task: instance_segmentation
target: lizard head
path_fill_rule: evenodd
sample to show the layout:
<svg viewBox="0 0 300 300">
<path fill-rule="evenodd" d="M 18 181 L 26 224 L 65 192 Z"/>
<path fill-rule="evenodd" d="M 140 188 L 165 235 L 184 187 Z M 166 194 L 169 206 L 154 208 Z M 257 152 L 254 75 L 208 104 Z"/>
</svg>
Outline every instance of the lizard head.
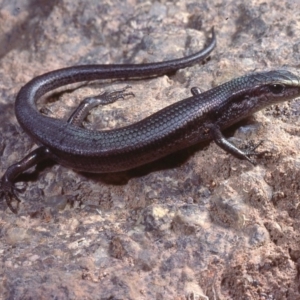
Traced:
<svg viewBox="0 0 300 300">
<path fill-rule="evenodd" d="M 285 101 L 300 97 L 300 77 L 299 77 L 288 71 L 284 70 L 278 70 L 272 71 L 264 72 L 253 74 L 253 80 L 256 81 L 256 86 L 257 92 L 260 96 L 261 100 L 265 102 L 265 105 L 270 105 L 276 103 Z"/>
</svg>

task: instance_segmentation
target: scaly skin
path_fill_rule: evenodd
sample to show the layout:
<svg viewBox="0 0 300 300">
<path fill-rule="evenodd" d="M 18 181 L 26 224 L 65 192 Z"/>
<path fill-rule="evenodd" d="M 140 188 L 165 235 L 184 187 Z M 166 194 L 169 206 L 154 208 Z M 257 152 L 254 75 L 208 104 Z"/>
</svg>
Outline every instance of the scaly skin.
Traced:
<svg viewBox="0 0 300 300">
<path fill-rule="evenodd" d="M 247 151 L 240 150 L 224 138 L 221 131 L 251 114 L 271 104 L 292 99 L 300 95 L 299 77 L 287 71 L 272 71 L 252 74 L 235 79 L 203 93 L 195 88 L 191 89 L 193 96 L 169 106 L 138 122 L 128 126 L 107 131 L 92 131 L 80 127 L 80 123 L 87 114 L 90 109 L 96 105 L 110 103 L 132 93 L 127 93 L 123 90 L 101 95 L 92 99 L 85 99 L 79 107 L 67 122 L 42 115 L 37 111 L 35 103 L 44 94 L 58 87 L 71 83 L 97 79 L 143 77 L 165 74 L 192 65 L 208 56 L 216 44 L 214 32 L 213 36 L 208 46 L 200 52 L 184 58 L 159 63 L 136 65 L 102 65 L 80 66 L 57 70 L 34 78 L 21 89 L 16 99 L 15 110 L 16 116 L 23 129 L 41 146 L 29 154 L 19 162 L 9 167 L 1 179 L 0 192 L 13 212 L 18 211 L 11 204 L 13 199 L 19 201 L 13 182 L 17 176 L 42 160 L 50 158 L 63 165 L 81 171 L 101 173 L 121 171 L 130 169 L 150 162 L 176 151 L 200 142 L 212 139 L 221 147 L 239 158 L 254 162 L 250 157 L 258 153 L 254 151 L 256 146 Z"/>
</svg>

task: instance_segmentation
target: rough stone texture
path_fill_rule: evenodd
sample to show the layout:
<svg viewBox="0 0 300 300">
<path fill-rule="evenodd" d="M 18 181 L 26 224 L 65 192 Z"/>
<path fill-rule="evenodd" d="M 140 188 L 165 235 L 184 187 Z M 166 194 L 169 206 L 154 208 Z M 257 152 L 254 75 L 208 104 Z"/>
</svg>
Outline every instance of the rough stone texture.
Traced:
<svg viewBox="0 0 300 300">
<path fill-rule="evenodd" d="M 272 155 L 259 159 L 256 167 L 226 154 L 213 143 L 196 146 L 139 169 L 118 174 L 98 175 L 80 174 L 47 161 L 21 176 L 17 185 L 24 188 L 19 214 L 15 215 L 8 210 L 4 201 L 0 202 L 0 251 L 2 260 L 0 266 L 0 299 L 221 299 L 300 299 L 299 271 L 300 267 L 300 179 L 300 101 L 294 100 L 262 111 L 226 132 L 237 142 L 247 139 L 265 140 L 261 149 L 271 151 Z M 172 76 L 138 81 L 96 82 L 63 88 L 38 104 L 44 113 L 59 118 L 66 118 L 82 99 L 108 89 L 116 89 L 130 83 L 135 97 L 93 110 L 85 126 L 95 129 L 111 128 L 132 123 L 171 103 L 190 95 L 190 87 L 198 86 L 205 90 L 225 81 L 252 71 L 286 67 L 297 74 L 300 58 L 300 6 L 298 0 L 287 0 L 283 2 L 251 0 L 171 1 L 89 1 L 3 0 L 0 4 L 0 133 L 1 173 L 35 147 L 33 143 L 16 122 L 13 109 L 14 99 L 19 89 L 34 76 L 62 67 L 90 63 L 144 63 L 180 57 L 202 48 L 212 26 L 216 29 L 218 41 L 217 48 L 206 62 L 178 72 Z"/>
</svg>

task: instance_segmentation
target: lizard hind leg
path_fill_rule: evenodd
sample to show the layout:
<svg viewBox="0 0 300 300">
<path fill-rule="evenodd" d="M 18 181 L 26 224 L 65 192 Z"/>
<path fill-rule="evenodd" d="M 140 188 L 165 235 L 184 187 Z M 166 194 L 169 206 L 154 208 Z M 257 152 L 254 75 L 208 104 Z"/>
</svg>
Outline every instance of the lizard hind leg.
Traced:
<svg viewBox="0 0 300 300">
<path fill-rule="evenodd" d="M 92 109 L 97 106 L 101 105 L 105 105 L 113 103 L 119 99 L 121 98 L 123 99 L 127 96 L 133 96 L 135 95 L 131 92 L 127 91 L 127 90 L 132 87 L 128 85 L 127 86 L 120 90 L 118 90 L 110 92 L 105 92 L 99 95 L 93 97 L 85 98 L 79 105 L 73 113 L 72 113 L 67 122 L 73 125 L 81 127 L 84 120 L 89 113 L 91 109 Z"/>
<path fill-rule="evenodd" d="M 0 199 L 4 199 L 12 212 L 16 214 L 18 210 L 18 205 L 20 201 L 18 194 L 24 191 L 15 187 L 14 181 L 20 174 L 34 166 L 38 163 L 50 157 L 49 149 L 44 146 L 41 146 L 30 153 L 18 162 L 10 166 L 6 171 L 0 180 Z M 12 204 L 13 200 L 18 202 L 15 208 Z"/>
</svg>

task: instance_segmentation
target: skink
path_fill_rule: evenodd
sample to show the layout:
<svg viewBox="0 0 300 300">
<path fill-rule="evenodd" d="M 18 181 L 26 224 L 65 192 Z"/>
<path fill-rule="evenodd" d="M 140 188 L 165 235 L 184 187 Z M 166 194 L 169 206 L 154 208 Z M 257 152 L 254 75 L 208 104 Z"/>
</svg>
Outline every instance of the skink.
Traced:
<svg viewBox="0 0 300 300">
<path fill-rule="evenodd" d="M 58 87 L 72 83 L 99 79 L 143 77 L 166 74 L 181 68 L 187 67 L 207 57 L 216 45 L 215 35 L 212 30 L 212 37 L 207 47 L 198 53 L 179 59 L 164 62 L 136 65 L 99 65 L 77 66 L 58 70 L 36 77 L 22 87 L 16 98 L 15 111 L 17 119 L 23 129 L 40 147 L 33 151 L 19 162 L 9 167 L 1 179 L 0 192 L 11 210 L 16 213 L 17 209 L 11 204 L 13 199 L 19 202 L 16 188 L 13 183 L 18 175 L 43 160 L 49 158 L 65 166 L 81 171 L 100 173 L 123 171 L 151 162 L 178 150 L 206 140 L 214 140 L 220 147 L 238 157 L 253 162 L 250 156 L 258 153 L 253 149 L 242 151 L 229 142 L 222 134 L 222 130 L 228 127 L 251 114 L 271 104 L 295 98 L 300 94 L 299 77 L 286 70 L 256 73 L 241 77 L 228 82 L 202 93 L 196 88 L 192 88 L 192 96 L 169 106 L 138 122 L 128 126 L 111 130 L 99 131 L 88 130 L 81 127 L 81 123 L 91 108 L 99 104 L 111 103 L 117 99 L 129 94 L 126 90 L 103 94 L 97 97 L 84 100 L 67 122 L 45 116 L 38 112 L 35 103 L 40 97 Z"/>
</svg>

